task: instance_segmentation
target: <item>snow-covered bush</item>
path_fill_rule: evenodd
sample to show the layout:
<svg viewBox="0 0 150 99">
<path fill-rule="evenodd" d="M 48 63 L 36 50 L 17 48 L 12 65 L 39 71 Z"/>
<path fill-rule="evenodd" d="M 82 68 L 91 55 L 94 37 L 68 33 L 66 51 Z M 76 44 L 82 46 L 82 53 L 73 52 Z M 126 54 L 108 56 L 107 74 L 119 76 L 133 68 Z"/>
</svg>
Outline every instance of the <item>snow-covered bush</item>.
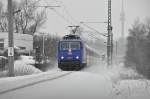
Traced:
<svg viewBox="0 0 150 99">
<path fill-rule="evenodd" d="M 126 68 L 123 63 L 121 63 L 117 65 L 113 65 L 109 70 L 108 68 L 108 73 L 112 81 L 115 83 L 122 79 L 139 79 L 143 78 L 143 76 L 137 73 L 134 69 L 130 68 Z"/>
<path fill-rule="evenodd" d="M 14 70 L 15 76 L 29 75 L 31 74 L 40 73 L 41 71 L 40 70 L 36 68 L 32 65 L 27 64 L 21 61 L 16 61 L 15 63 Z"/>
<path fill-rule="evenodd" d="M 143 23 L 138 20 L 135 22 L 132 28 L 132 29 L 129 30 L 130 33 L 128 39 L 127 50 L 125 60 L 125 66 L 128 67 L 134 68 L 138 73 L 146 77 L 146 78 L 150 78 L 150 61 L 149 63 L 150 57 L 150 52 L 149 54 L 150 48 L 150 18 L 146 20 L 146 23 L 143 22 Z"/>
<path fill-rule="evenodd" d="M 20 56 L 20 59 L 15 61 L 14 66 L 14 72 L 16 76 L 27 75 L 36 73 L 40 73 L 41 71 L 32 65 L 30 64 L 34 64 L 34 60 L 33 60 L 32 56 Z"/>
<path fill-rule="evenodd" d="M 32 56 L 20 56 L 20 58 L 14 62 L 14 75 L 17 76 L 29 75 L 39 73 L 40 73 L 42 72 L 31 64 L 34 64 L 34 61 Z M 8 76 L 8 71 L 2 71 L 4 72 L 0 72 L 0 77 L 3 77 Z"/>
</svg>

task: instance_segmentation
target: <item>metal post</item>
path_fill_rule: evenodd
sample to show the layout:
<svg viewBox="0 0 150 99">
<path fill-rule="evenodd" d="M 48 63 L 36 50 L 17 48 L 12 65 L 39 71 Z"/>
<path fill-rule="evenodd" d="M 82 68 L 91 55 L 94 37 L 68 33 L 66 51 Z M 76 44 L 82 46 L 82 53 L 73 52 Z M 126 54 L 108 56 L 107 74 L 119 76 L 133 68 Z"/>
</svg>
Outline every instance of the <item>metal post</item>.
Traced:
<svg viewBox="0 0 150 99">
<path fill-rule="evenodd" d="M 8 60 L 9 72 L 9 76 L 14 76 L 14 48 L 13 33 L 13 15 L 12 4 L 12 0 L 8 0 Z"/>
<path fill-rule="evenodd" d="M 116 40 L 116 58 L 117 56 L 118 51 L 117 53 L 118 50 L 118 42 Z"/>
<path fill-rule="evenodd" d="M 125 21 L 125 16 L 124 5 L 124 1 L 122 0 L 122 7 L 120 16 L 121 18 L 120 17 L 121 25 L 121 33 L 122 41 L 124 41 L 124 33 Z"/>
<path fill-rule="evenodd" d="M 112 59 L 113 47 L 113 36 L 112 32 L 111 19 L 111 0 L 108 0 L 108 32 L 107 45 L 107 64 L 109 67 L 112 63 Z"/>
<path fill-rule="evenodd" d="M 111 66 L 113 63 L 113 37 L 112 28 L 111 30 L 111 58 L 110 62 L 111 60 Z"/>
<path fill-rule="evenodd" d="M 42 49 L 43 57 L 44 60 L 45 58 L 45 42 L 44 38 L 45 40 L 44 34 L 43 32 L 43 45 L 42 43 L 43 47 L 43 51 Z"/>
</svg>

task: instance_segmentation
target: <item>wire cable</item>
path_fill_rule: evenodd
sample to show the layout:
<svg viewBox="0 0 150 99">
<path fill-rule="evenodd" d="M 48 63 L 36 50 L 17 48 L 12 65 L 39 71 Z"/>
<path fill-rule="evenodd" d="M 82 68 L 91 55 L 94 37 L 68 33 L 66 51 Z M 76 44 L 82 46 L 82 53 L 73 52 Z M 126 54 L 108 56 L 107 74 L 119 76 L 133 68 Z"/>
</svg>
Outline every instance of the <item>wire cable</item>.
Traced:
<svg viewBox="0 0 150 99">
<path fill-rule="evenodd" d="M 56 10 L 52 8 L 52 10 L 50 7 L 51 10 L 55 12 L 58 16 L 62 18 L 63 20 L 72 25 L 75 25 L 63 15 L 61 14 Z"/>
<path fill-rule="evenodd" d="M 95 29 L 83 23 L 81 23 L 82 25 L 96 32 L 93 32 L 98 34 L 98 35 L 107 37 L 108 36 L 103 33 L 101 33 Z"/>
</svg>

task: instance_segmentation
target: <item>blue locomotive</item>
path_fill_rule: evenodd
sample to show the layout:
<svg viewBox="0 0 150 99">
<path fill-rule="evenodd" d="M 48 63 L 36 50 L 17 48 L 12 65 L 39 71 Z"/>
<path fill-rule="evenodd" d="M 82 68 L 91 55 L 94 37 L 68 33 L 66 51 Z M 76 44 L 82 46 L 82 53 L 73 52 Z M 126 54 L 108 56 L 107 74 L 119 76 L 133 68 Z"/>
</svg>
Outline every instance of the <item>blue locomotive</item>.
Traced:
<svg viewBox="0 0 150 99">
<path fill-rule="evenodd" d="M 86 66 L 87 62 L 86 55 L 86 51 L 85 46 L 83 42 L 79 36 L 70 34 L 71 35 L 67 35 L 62 38 L 63 39 L 59 41 L 58 44 L 58 56 L 57 54 L 58 60 L 58 67 L 63 70 L 79 70 L 85 66 Z"/>
</svg>

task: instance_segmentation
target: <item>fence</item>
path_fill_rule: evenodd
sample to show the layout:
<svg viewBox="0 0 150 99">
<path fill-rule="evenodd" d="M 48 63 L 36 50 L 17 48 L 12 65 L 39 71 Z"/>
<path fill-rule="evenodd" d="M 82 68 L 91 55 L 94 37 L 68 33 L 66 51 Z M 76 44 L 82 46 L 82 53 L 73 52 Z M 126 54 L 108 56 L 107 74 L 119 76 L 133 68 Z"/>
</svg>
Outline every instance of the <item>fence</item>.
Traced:
<svg viewBox="0 0 150 99">
<path fill-rule="evenodd" d="M 7 58 L 3 56 L 0 56 L 0 71 L 2 71 L 6 69 Z"/>
</svg>

